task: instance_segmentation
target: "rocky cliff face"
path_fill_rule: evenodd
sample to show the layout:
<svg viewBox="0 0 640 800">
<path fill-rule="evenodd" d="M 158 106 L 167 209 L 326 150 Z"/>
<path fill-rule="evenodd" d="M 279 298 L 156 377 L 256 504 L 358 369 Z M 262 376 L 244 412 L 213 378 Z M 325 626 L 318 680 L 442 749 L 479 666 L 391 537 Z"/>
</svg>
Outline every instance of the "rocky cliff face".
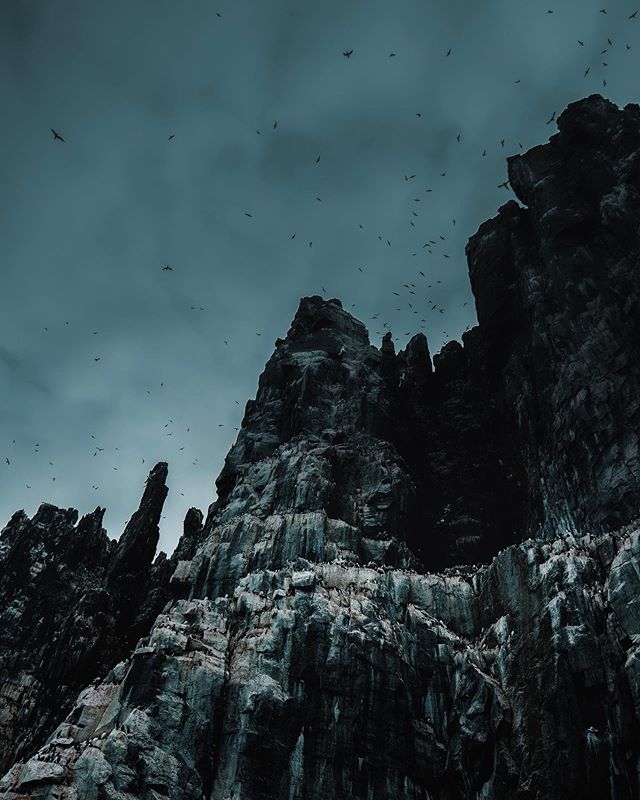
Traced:
<svg viewBox="0 0 640 800">
<path fill-rule="evenodd" d="M 2 532 L 0 543 L 0 762 L 6 770 L 16 758 L 31 753 L 72 705 L 79 689 L 129 653 L 141 634 L 147 631 L 169 597 L 166 587 L 172 569 L 163 553 L 153 562 L 158 539 L 158 523 L 166 493 L 167 464 L 159 464 L 150 474 L 141 504 L 117 543 L 108 539 L 101 523 L 105 509 L 98 508 L 78 521 L 75 509 L 62 510 L 44 503 L 31 520 L 22 512 L 16 512 Z"/>
<path fill-rule="evenodd" d="M 640 108 L 619 109 L 596 95 L 566 109 L 550 142 L 508 162 L 511 184 L 523 205 L 510 201 L 470 239 L 467 252 L 480 325 L 432 358 L 421 334 L 397 354 L 388 335 L 379 349 L 337 299 L 304 298 L 285 339 L 278 340 L 217 483 L 218 497 L 205 516 L 191 509 L 173 558 L 154 557 L 158 519 L 166 491 L 166 465 L 153 471 L 140 508 L 116 545 L 103 534 L 100 509 L 75 526 L 76 513 L 43 506 L 33 520 L 15 514 L 0 538 L 0 677 L 4 682 L 0 735 L 7 772 L 0 785 L 3 798 L 239 800 L 413 799 L 637 798 L 640 794 L 640 653 L 640 534 L 636 525 L 639 491 L 638 249 L 640 245 Z"/>
<path fill-rule="evenodd" d="M 530 498 L 538 504 L 537 523 L 548 535 L 564 528 L 602 530 L 616 528 L 638 512 L 640 395 L 638 361 L 640 353 L 639 276 L 640 164 L 640 107 L 631 104 L 621 111 L 598 95 L 570 106 L 558 119 L 559 132 L 546 144 L 508 160 L 512 188 L 525 207 L 510 202 L 470 240 L 467 250 L 472 288 L 475 295 L 485 363 L 493 393 L 498 396 L 516 434 Z"/>
</svg>

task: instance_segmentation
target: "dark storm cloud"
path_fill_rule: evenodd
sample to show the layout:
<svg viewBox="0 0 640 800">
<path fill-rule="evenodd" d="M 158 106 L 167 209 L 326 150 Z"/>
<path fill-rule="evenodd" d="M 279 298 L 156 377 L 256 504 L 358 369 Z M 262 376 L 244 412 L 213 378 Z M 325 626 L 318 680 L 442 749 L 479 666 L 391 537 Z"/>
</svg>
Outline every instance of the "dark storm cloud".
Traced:
<svg viewBox="0 0 640 800">
<path fill-rule="evenodd" d="M 608 5 L 606 17 L 593 2 L 531 3 L 496 0 L 482 3 L 362 0 L 297 3 L 292 0 L 228 2 L 32 2 L 0 4 L 0 84 L 5 122 L 0 130 L 3 188 L 0 212 L 0 372 L 3 382 L 0 410 L 0 518 L 23 506 L 31 514 L 42 499 L 85 511 L 104 504 L 109 534 L 116 536 L 137 503 L 148 470 L 157 459 L 169 460 L 171 488 L 162 529 L 162 545 L 172 548 L 188 505 L 204 508 L 214 497 L 213 482 L 275 339 L 286 331 L 301 294 L 337 296 L 368 324 L 375 343 L 387 322 L 401 347 L 410 333 L 425 329 L 432 353 L 475 321 L 464 256 L 465 240 L 512 195 L 496 186 L 506 178 L 506 156 L 544 141 L 555 131 L 546 121 L 573 100 L 599 90 L 619 104 L 635 101 L 640 22 L 626 19 L 635 8 L 626 1 Z M 402 283 L 417 283 L 417 294 L 409 297 Z M 60 131 L 66 142 L 53 141 L 50 128 Z M 436 239 L 431 256 L 423 243 Z"/>
</svg>

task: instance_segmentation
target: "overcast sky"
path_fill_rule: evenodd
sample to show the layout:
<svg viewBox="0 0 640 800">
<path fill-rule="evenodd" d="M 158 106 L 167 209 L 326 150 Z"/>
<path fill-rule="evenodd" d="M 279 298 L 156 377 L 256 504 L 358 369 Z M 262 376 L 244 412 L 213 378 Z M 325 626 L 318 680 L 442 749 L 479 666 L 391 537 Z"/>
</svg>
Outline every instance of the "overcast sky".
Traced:
<svg viewBox="0 0 640 800">
<path fill-rule="evenodd" d="M 32 515 L 43 500 L 84 512 L 106 505 L 105 526 L 115 538 L 139 502 L 147 472 L 157 460 L 169 461 L 169 493 L 161 530 L 161 547 L 172 550 L 188 506 L 205 509 L 215 497 L 214 482 L 276 337 L 284 335 L 302 295 L 336 296 L 368 325 L 375 345 L 388 324 L 400 349 L 412 333 L 424 329 L 433 353 L 475 321 L 464 255 L 466 239 L 512 195 L 497 185 L 506 179 L 506 156 L 548 140 L 556 126 L 546 122 L 572 101 L 597 91 L 621 105 L 639 100 L 636 75 L 640 66 L 640 18 L 629 19 L 640 0 L 491 0 L 170 0 L 7 0 L 0 4 L 0 83 L 3 123 L 0 130 L 0 527 L 20 507 Z M 52 127 L 66 140 L 53 140 Z M 402 285 L 415 283 L 415 296 Z"/>
</svg>

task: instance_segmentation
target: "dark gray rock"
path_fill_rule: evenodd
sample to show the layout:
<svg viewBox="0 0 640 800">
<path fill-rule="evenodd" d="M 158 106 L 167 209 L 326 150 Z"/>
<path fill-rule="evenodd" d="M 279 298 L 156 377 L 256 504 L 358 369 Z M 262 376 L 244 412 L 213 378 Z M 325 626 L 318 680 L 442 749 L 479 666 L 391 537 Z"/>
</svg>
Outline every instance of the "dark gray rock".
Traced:
<svg viewBox="0 0 640 800">
<path fill-rule="evenodd" d="M 68 710 L 80 689 L 128 654 L 142 633 L 147 631 L 161 608 L 170 599 L 165 587 L 174 568 L 162 554 L 153 563 L 158 537 L 158 523 L 166 493 L 167 464 L 158 464 L 150 474 L 141 504 L 117 543 L 108 538 L 102 526 L 104 509 L 98 508 L 77 522 L 77 511 L 43 504 L 31 520 L 21 511 L 16 513 L 1 533 L 0 544 L 0 718 L 0 764 L 6 769 L 15 759 L 30 754 Z"/>
<path fill-rule="evenodd" d="M 487 354 L 491 394 L 503 407 L 518 448 L 529 501 L 536 510 L 532 529 L 552 535 L 563 529 L 611 530 L 627 522 L 638 513 L 640 469 L 640 372 L 638 368 L 640 342 L 639 271 L 640 107 L 631 104 L 622 110 L 597 95 L 570 105 L 558 118 L 559 131 L 548 143 L 509 159 L 509 177 L 514 190 L 526 209 L 511 201 L 470 240 L 467 250 L 472 288 L 475 295 L 483 352 Z"/>
<path fill-rule="evenodd" d="M 0 783 L 2 798 L 54 800 L 322 800 L 343 798 L 421 800 L 637 800 L 640 790 L 640 569 L 638 424 L 639 388 L 640 108 L 615 106 L 595 95 L 567 107 L 550 142 L 509 160 L 510 183 L 525 207 L 510 201 L 472 237 L 466 250 L 480 324 L 431 358 L 425 336 L 417 335 L 397 354 L 390 333 L 374 348 L 364 327 L 334 299 L 304 298 L 285 338 L 278 340 L 217 483 L 218 497 L 205 516 L 190 508 L 176 553 L 154 559 L 159 514 L 166 494 L 166 464 L 152 472 L 141 505 L 117 545 L 105 537 L 100 508 L 76 525 L 77 513 L 43 506 L 33 520 L 16 513 L 0 538 L 0 726 L 7 773 Z"/>
</svg>

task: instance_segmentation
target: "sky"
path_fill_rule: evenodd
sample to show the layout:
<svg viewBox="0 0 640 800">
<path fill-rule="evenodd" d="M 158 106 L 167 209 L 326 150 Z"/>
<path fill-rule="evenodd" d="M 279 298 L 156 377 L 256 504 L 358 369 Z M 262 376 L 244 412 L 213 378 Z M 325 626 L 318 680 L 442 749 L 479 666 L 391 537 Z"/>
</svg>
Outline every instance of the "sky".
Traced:
<svg viewBox="0 0 640 800">
<path fill-rule="evenodd" d="M 335 297 L 368 325 L 374 345 L 389 328 L 398 350 L 419 329 L 426 333 L 432 354 L 476 322 L 463 248 L 469 237 L 513 195 L 505 187 L 506 157 L 546 141 L 556 130 L 553 119 L 571 102 L 598 91 L 619 105 L 639 101 L 640 16 L 631 18 L 640 0 L 476 0 L 110 0 L 8 0 L 0 4 L 0 91 L 4 120 L 0 130 L 0 528 L 18 508 L 32 515 L 43 501 L 88 512 L 101 505 L 108 534 L 116 539 L 137 506 L 150 468 L 160 459 L 169 462 L 169 494 L 161 524 L 160 547 L 171 553 L 190 505 L 205 510 L 216 497 L 214 483 L 277 336 L 284 336 L 302 295 Z"/>
</svg>

